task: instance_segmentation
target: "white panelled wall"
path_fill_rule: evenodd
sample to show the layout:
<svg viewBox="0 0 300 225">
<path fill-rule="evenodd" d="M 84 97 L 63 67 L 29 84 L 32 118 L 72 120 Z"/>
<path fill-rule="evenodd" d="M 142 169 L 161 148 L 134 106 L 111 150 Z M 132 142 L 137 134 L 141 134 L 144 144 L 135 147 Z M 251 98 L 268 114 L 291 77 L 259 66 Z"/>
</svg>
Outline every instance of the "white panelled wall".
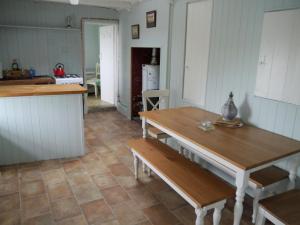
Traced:
<svg viewBox="0 0 300 225">
<path fill-rule="evenodd" d="M 80 93 L 75 95 L 32 96 L 26 97 L 14 97 L 0 98 L 0 165 L 13 164 L 17 163 L 59 158 L 73 157 L 85 154 L 84 145 L 83 110 L 82 97 Z"/>
<path fill-rule="evenodd" d="M 222 106 L 228 97 L 229 92 L 232 91 L 235 95 L 234 100 L 239 108 L 240 116 L 246 121 L 259 127 L 293 138 L 300 140 L 300 106 L 265 99 L 254 96 L 255 83 L 256 79 L 256 72 L 259 55 L 260 42 L 263 20 L 264 11 L 295 8 L 300 7 L 300 1 L 294 0 L 267 0 L 263 1 L 259 0 L 213 0 L 213 7 L 212 26 L 210 44 L 210 50 L 206 99 L 204 108 L 210 111 L 220 113 Z M 187 0 L 175 2 L 172 38 L 171 79 L 171 106 L 176 106 L 185 105 L 182 96 L 182 85 L 184 66 L 185 25 L 186 21 L 186 6 Z"/>
<path fill-rule="evenodd" d="M 36 26 L 41 27 L 55 27 L 64 28 L 66 25 L 66 16 L 72 16 L 72 26 L 78 30 L 59 30 L 8 28 L 0 28 L 0 60 L 3 64 L 4 69 L 10 67 L 13 59 L 17 59 L 21 66 L 26 68 L 32 66 L 37 70 L 37 74 L 52 74 L 52 69 L 57 62 L 61 62 L 65 65 L 67 73 L 73 73 L 82 74 L 81 34 L 80 29 L 81 18 L 95 18 L 118 19 L 119 15 L 117 11 L 110 9 L 87 6 L 73 6 L 69 4 L 48 3 L 31 0 L 0 0 L 0 25 Z"/>
<path fill-rule="evenodd" d="M 254 96 L 257 65 L 259 57 L 259 53 L 264 11 L 298 8 L 300 7 L 300 1 L 294 0 L 214 0 L 211 29 L 208 77 L 206 91 L 205 104 L 204 108 L 210 111 L 220 113 L 222 106 L 228 97 L 229 92 L 232 91 L 235 95 L 234 99 L 239 109 L 239 113 L 243 120 L 261 128 L 289 137 L 300 140 L 300 106 L 285 103 L 266 99 Z M 171 89 L 171 107 L 177 106 L 181 106 L 186 104 L 182 98 L 183 88 L 184 55 L 186 16 L 186 5 L 189 0 L 175 0 L 174 6 L 171 49 L 172 49 L 171 60 L 171 77 L 170 81 Z"/>
</svg>

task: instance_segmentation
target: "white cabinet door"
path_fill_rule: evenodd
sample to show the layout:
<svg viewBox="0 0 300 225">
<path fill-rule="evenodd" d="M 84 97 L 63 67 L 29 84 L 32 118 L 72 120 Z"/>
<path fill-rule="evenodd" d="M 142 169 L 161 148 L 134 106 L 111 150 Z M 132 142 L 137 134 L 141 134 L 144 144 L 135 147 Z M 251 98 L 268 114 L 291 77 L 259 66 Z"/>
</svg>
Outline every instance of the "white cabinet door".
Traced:
<svg viewBox="0 0 300 225">
<path fill-rule="evenodd" d="M 194 104 L 203 106 L 205 104 L 206 84 L 207 79 L 210 38 L 211 19 L 212 9 L 212 0 L 204 0 L 202 1 L 189 3 L 187 7 L 187 17 L 186 40 L 185 65 L 184 76 L 183 99 L 188 102 Z"/>
<path fill-rule="evenodd" d="M 300 105 L 300 93 L 299 89 L 300 77 L 300 21 L 300 9 L 297 10 L 290 10 L 282 11 L 266 12 L 264 16 L 263 28 L 261 42 L 260 53 L 258 65 L 255 91 L 255 95 L 262 97 Z"/>
<path fill-rule="evenodd" d="M 115 51 L 114 40 L 114 28 L 113 24 L 108 26 L 103 26 L 99 28 L 100 32 L 99 38 L 100 40 L 100 62 L 101 96 L 101 100 L 113 104 L 115 103 L 114 99 L 115 91 L 115 71 L 114 62 L 115 60 L 114 55 Z"/>
</svg>

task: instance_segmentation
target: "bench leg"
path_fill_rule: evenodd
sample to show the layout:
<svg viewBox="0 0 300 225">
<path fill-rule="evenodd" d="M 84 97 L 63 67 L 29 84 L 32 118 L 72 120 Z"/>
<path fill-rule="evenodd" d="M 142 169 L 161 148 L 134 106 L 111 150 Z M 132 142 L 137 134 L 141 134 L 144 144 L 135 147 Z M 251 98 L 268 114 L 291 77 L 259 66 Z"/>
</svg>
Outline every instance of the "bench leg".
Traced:
<svg viewBox="0 0 300 225">
<path fill-rule="evenodd" d="M 253 202 L 253 210 L 252 219 L 252 223 L 255 223 L 257 215 L 258 207 L 258 203 L 260 199 L 262 191 L 262 189 L 261 188 L 257 188 L 255 191 Z"/>
<path fill-rule="evenodd" d="M 135 179 L 138 179 L 138 175 L 139 165 L 139 160 L 137 156 L 135 154 L 134 157 L 134 165 Z"/>
<path fill-rule="evenodd" d="M 184 147 L 182 146 L 180 146 L 179 152 L 182 156 L 184 153 Z"/>
<path fill-rule="evenodd" d="M 294 158 L 289 161 L 289 177 L 290 183 L 289 181 L 288 189 L 291 190 L 295 188 L 295 183 L 297 175 L 297 171 L 300 163 L 300 159 L 298 158 Z"/>
<path fill-rule="evenodd" d="M 265 223 L 266 218 L 264 216 L 263 212 L 260 210 L 258 210 L 258 214 L 256 220 L 256 225 L 264 225 Z"/>
<path fill-rule="evenodd" d="M 213 218 L 213 225 L 219 225 L 220 223 L 221 217 L 221 213 L 224 207 L 224 204 L 226 203 L 223 204 L 219 206 L 214 209 Z"/>
<path fill-rule="evenodd" d="M 196 223 L 194 224 L 199 225 L 204 225 L 204 217 L 206 216 L 207 212 L 208 211 L 204 208 L 197 208 L 196 210 L 195 208 L 196 217 L 197 215 L 196 219 Z"/>
<path fill-rule="evenodd" d="M 192 161 L 194 161 L 194 153 L 191 151 L 189 151 L 189 159 Z"/>
</svg>

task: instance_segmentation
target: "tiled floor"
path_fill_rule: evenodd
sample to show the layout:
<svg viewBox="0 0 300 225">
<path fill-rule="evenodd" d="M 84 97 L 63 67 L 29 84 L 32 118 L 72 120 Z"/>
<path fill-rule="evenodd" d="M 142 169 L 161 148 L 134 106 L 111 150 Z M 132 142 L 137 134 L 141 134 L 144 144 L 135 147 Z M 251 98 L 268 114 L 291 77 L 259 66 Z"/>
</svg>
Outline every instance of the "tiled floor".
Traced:
<svg viewBox="0 0 300 225">
<path fill-rule="evenodd" d="M 168 187 L 165 183 L 155 176 L 151 178 L 143 175 L 138 183 L 134 178 L 132 157 L 126 146 L 127 139 L 141 135 L 141 128 L 139 123 L 129 121 L 115 111 L 88 114 L 85 122 L 86 144 L 88 153 L 83 157 L 70 159 L 52 160 L 1 168 L 0 185 L 0 225 L 7 225 L 121 225 L 193 225 L 195 220 L 194 210 L 178 195 Z M 234 201 L 231 200 L 223 212 L 221 224 L 231 225 L 233 218 L 232 214 Z M 245 214 L 242 225 L 250 224 L 250 214 L 252 209 L 248 206 L 251 202 L 247 198 L 248 203 L 245 210 Z M 212 217 L 211 212 L 206 219 L 206 224 L 212 224 Z"/>
<path fill-rule="evenodd" d="M 102 98 L 99 95 L 96 99 L 95 95 L 89 94 L 87 98 L 87 104 L 89 113 L 90 112 L 97 112 L 105 110 L 115 109 L 115 106 L 112 104 L 106 102 L 100 99 Z"/>
</svg>

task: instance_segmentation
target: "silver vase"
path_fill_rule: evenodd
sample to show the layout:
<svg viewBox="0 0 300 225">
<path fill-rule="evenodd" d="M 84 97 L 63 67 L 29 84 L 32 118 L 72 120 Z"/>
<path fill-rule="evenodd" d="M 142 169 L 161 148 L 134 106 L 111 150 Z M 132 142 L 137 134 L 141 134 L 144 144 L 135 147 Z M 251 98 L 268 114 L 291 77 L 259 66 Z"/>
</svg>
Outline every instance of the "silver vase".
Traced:
<svg viewBox="0 0 300 225">
<path fill-rule="evenodd" d="M 233 94 L 231 91 L 228 99 L 227 102 L 223 105 L 222 110 L 222 115 L 224 120 L 232 120 L 237 116 L 238 112 L 237 108 L 234 103 L 233 98 Z"/>
</svg>

